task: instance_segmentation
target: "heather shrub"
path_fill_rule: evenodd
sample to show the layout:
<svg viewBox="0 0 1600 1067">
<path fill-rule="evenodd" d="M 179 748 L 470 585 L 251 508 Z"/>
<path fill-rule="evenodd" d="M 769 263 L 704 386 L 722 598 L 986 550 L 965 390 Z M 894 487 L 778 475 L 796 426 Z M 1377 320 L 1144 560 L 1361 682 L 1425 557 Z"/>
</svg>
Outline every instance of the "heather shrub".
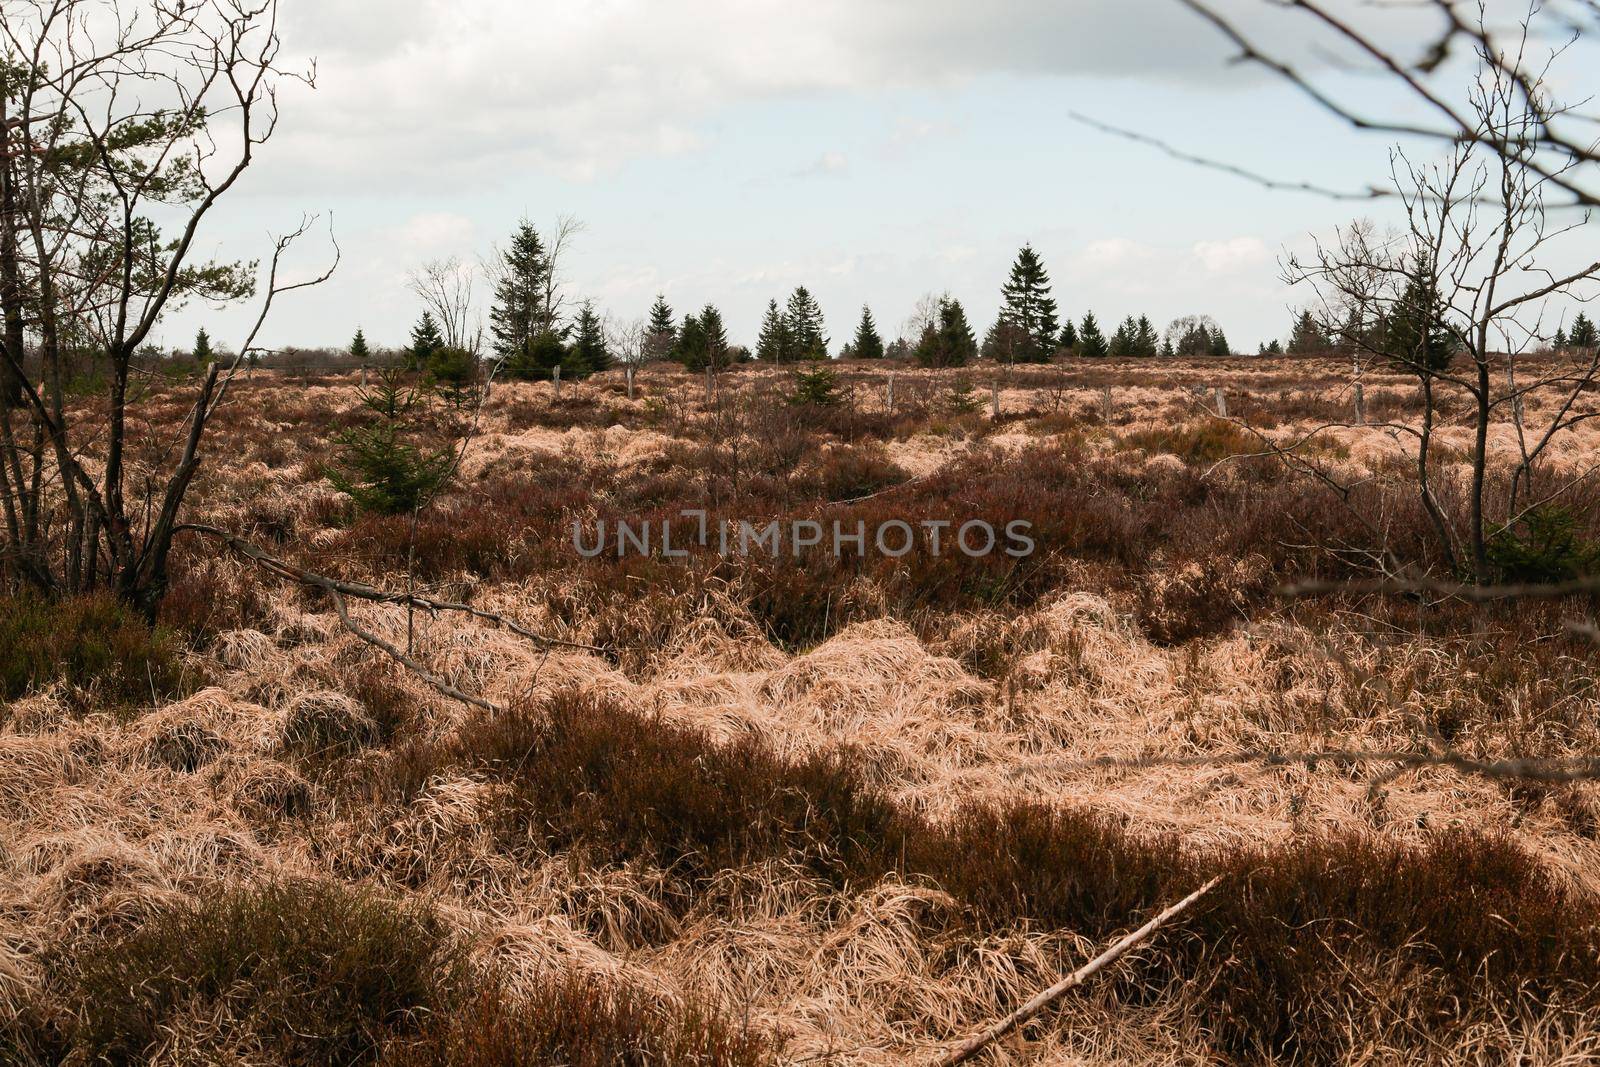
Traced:
<svg viewBox="0 0 1600 1067">
<path fill-rule="evenodd" d="M 58 681 L 92 692 L 96 700 L 116 705 L 140 704 L 181 691 L 186 677 L 179 657 L 180 643 L 169 629 L 151 626 L 129 607 L 107 594 L 52 600 L 25 594 L 0 599 L 0 697 L 11 700 L 49 682 Z"/>
<path fill-rule="evenodd" d="M 493 986 L 452 1011 L 433 1018 L 418 1039 L 394 1042 L 381 1058 L 382 1067 L 653 1067 L 670 1064 L 692 1064 L 698 1067 L 756 1067 L 776 1062 L 759 1037 L 727 1021 L 699 1002 L 673 1003 L 611 980 L 573 973 L 558 973 L 541 980 L 526 995 L 513 995 Z"/>
<path fill-rule="evenodd" d="M 71 994 L 76 1009 L 70 1044 L 90 1062 L 126 1063 L 165 1058 L 162 1050 L 183 1050 L 185 1028 L 216 1027 L 217 1040 L 262 1048 L 273 1063 L 368 1064 L 386 1040 L 416 1028 L 424 1014 L 446 1003 L 445 985 L 459 969 L 443 946 L 442 925 L 423 908 L 398 906 L 364 892 L 313 881 L 285 880 L 218 890 L 164 911 L 124 937 L 90 946 L 77 961 Z M 190 1057 L 222 1056 L 222 1049 L 186 1050 Z"/>
</svg>

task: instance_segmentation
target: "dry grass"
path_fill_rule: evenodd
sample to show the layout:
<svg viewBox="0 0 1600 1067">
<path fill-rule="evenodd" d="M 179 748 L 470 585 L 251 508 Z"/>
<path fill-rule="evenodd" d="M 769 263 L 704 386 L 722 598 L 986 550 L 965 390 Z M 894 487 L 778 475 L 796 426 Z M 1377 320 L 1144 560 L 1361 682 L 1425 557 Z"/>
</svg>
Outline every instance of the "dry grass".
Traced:
<svg viewBox="0 0 1600 1067">
<path fill-rule="evenodd" d="M 1030 367 L 1005 376 L 1002 420 L 946 414 L 941 373 L 852 364 L 840 375 L 852 403 L 813 411 L 769 402 L 785 377 L 747 368 L 725 375 L 709 408 L 699 378 L 650 367 L 632 403 L 609 374 L 552 397 L 549 385 L 497 386 L 456 487 L 417 523 L 357 517 L 319 472 L 329 439 L 356 409 L 350 383 L 282 384 L 258 375 L 226 410 L 216 444 L 237 462 L 203 467 L 194 514 L 344 576 L 401 585 L 409 558 L 417 581 L 558 636 L 622 646 L 611 656 L 542 651 L 468 619 L 416 615 L 410 636 L 419 658 L 454 684 L 516 709 L 498 720 L 449 702 L 337 627 L 330 603 L 186 541 L 164 621 L 190 645 L 174 651 L 184 683 L 127 702 L 93 678 L 28 676 L 0 715 L 0 1061 L 52 1063 L 69 1053 L 143 1062 L 612 1063 L 915 1063 L 1021 1000 L 1211 872 L 1230 876 L 1206 907 L 989 1055 L 990 1063 L 1194 1063 L 1291 1057 L 1315 1062 L 1592 1062 L 1600 1050 L 1593 900 L 1600 891 L 1600 791 L 1588 785 L 1531 789 L 1421 769 L 1369 794 L 1371 767 L 1212 765 L 1112 771 L 1085 760 L 1332 747 L 1454 746 L 1483 757 L 1594 751 L 1600 720 L 1593 651 L 1556 635 L 1570 605 L 1512 613 L 1365 602 L 1282 605 L 1271 590 L 1289 576 L 1355 574 L 1360 531 L 1323 493 L 1258 461 L 1215 462 L 1249 447 L 1201 410 L 1193 388 L 1224 388 L 1233 412 L 1284 440 L 1349 409 L 1340 367 L 1299 360 Z M 667 516 L 696 503 L 742 517 L 1028 516 L 1047 533 L 1031 566 L 933 561 L 576 560 L 572 518 Z M 383 996 L 338 1001 L 314 924 L 257 906 L 280 886 L 312 886 L 357 915 L 342 923 L 406 942 L 367 956 L 423 978 L 361 967 Z M 1387 490 L 1407 462 L 1402 443 L 1373 427 L 1335 430 L 1319 459 L 1374 484 L 1367 499 L 1402 551 L 1428 558 L 1415 508 Z M 278 931 L 249 974 L 208 930 Z M 1367 383 L 1368 412 L 1403 417 L 1416 397 L 1399 376 Z M 363 604 L 358 620 L 404 646 L 404 612 Z M 1575 471 L 1598 442 L 1589 431 L 1565 444 L 1553 466 Z M 97 1031 L 82 998 L 100 978 L 107 1022 Z M 360 1025 L 292 1024 L 287 1005 Z M 891 368 L 897 409 L 883 410 Z"/>
</svg>

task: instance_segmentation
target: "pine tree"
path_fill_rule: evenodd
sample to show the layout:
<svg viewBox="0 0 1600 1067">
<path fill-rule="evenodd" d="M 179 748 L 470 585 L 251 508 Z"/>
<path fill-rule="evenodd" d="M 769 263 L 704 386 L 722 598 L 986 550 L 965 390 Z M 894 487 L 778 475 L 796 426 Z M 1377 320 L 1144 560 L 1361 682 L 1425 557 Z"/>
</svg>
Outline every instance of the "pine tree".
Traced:
<svg viewBox="0 0 1600 1067">
<path fill-rule="evenodd" d="M 828 358 L 829 339 L 823 334 L 824 326 L 822 313 L 818 304 L 805 287 L 797 287 L 789 299 L 786 310 L 786 323 L 795 358 L 803 360 L 820 360 Z"/>
<path fill-rule="evenodd" d="M 1111 340 L 1108 351 L 1109 356 L 1119 358 L 1127 358 L 1133 356 L 1136 350 L 1137 322 L 1129 315 L 1119 325 Z"/>
<path fill-rule="evenodd" d="M 670 358 L 691 368 L 703 367 L 704 345 L 703 333 L 697 315 L 689 314 L 684 316 L 676 332 L 675 340 L 670 353 Z"/>
<path fill-rule="evenodd" d="M 1135 355 L 1142 357 L 1153 357 L 1158 354 L 1159 346 L 1159 339 L 1150 320 L 1145 315 L 1141 315 L 1137 321 L 1135 339 Z"/>
<path fill-rule="evenodd" d="M 986 334 L 980 351 L 984 357 L 1007 365 L 1029 358 L 1035 341 L 1013 319 L 1001 318 L 996 320 Z"/>
<path fill-rule="evenodd" d="M 675 335 L 672 310 L 665 300 L 664 294 L 658 293 L 651 309 L 648 326 L 648 332 L 670 336 Z"/>
<path fill-rule="evenodd" d="M 1221 328 L 1217 326 L 1210 330 L 1208 354 L 1214 357 L 1226 357 L 1232 354 L 1230 346 Z"/>
<path fill-rule="evenodd" d="M 1583 312 L 1579 312 L 1574 319 L 1568 334 L 1567 340 L 1570 347 L 1581 350 L 1586 350 L 1596 347 L 1600 342 L 1594 322 Z"/>
<path fill-rule="evenodd" d="M 1103 358 L 1109 354 L 1109 347 L 1092 312 L 1086 312 L 1078 331 L 1078 350 L 1081 355 L 1092 358 Z"/>
<path fill-rule="evenodd" d="M 1444 323 L 1444 303 L 1438 292 L 1431 262 L 1424 259 L 1418 262 L 1398 300 L 1392 308 L 1384 324 L 1383 349 L 1386 355 L 1402 366 L 1422 374 L 1447 370 L 1452 360 L 1456 346 Z"/>
<path fill-rule="evenodd" d="M 427 366 L 434 352 L 444 347 L 444 339 L 436 321 L 429 311 L 425 311 L 411 334 L 411 343 L 408 350 L 412 369 L 420 370 Z"/>
<path fill-rule="evenodd" d="M 195 362 L 201 369 L 206 369 L 215 358 L 208 332 L 202 327 L 197 331 L 193 354 Z"/>
<path fill-rule="evenodd" d="M 1070 353 L 1076 350 L 1079 341 L 1075 325 L 1070 318 L 1062 323 L 1058 342 L 1059 348 Z"/>
<path fill-rule="evenodd" d="M 944 297 L 939 300 L 936 323 L 927 326 L 916 350 L 916 358 L 922 365 L 932 367 L 951 367 L 962 366 L 977 356 L 977 344 L 962 305 L 951 297 Z"/>
<path fill-rule="evenodd" d="M 1175 354 L 1174 348 L 1170 337 L 1163 341 L 1160 355 L 1164 358 L 1174 358 Z"/>
<path fill-rule="evenodd" d="M 729 363 L 729 344 L 720 310 L 709 304 L 702 309 L 699 319 L 701 330 L 704 337 L 705 359 L 708 364 L 719 369 Z"/>
<path fill-rule="evenodd" d="M 656 360 L 670 358 L 676 340 L 677 332 L 674 326 L 672 311 L 663 294 L 658 294 L 651 308 L 643 345 L 643 355 L 646 360 Z"/>
<path fill-rule="evenodd" d="M 534 381 L 552 379 L 555 366 L 562 366 L 564 375 L 568 374 L 568 346 L 560 335 L 552 330 L 542 330 L 525 343 L 523 347 L 504 359 L 501 372 L 510 379 Z"/>
<path fill-rule="evenodd" d="M 586 301 L 580 306 L 574 325 L 574 339 L 563 362 L 563 374 L 578 378 L 609 369 L 612 363 L 603 324 L 591 301 Z"/>
<path fill-rule="evenodd" d="M 872 314 L 867 306 L 863 304 L 861 320 L 852 345 L 854 358 L 875 360 L 884 358 L 885 351 L 883 341 L 877 330 Z"/>
<path fill-rule="evenodd" d="M 338 463 L 328 471 L 331 482 L 341 491 L 350 495 L 360 509 L 385 514 L 398 514 L 415 510 L 433 496 L 449 477 L 454 461 L 454 451 L 448 447 L 426 450 L 411 441 L 419 435 L 415 417 L 411 416 L 419 401 L 417 390 L 402 386 L 398 369 L 386 370 L 374 391 L 362 390 L 362 404 L 374 414 L 363 423 L 337 435 Z"/>
<path fill-rule="evenodd" d="M 758 335 L 756 356 L 762 362 L 777 365 L 782 364 L 792 358 L 792 343 L 787 320 L 775 299 L 770 301 Z"/>
<path fill-rule="evenodd" d="M 500 275 L 496 284 L 490 319 L 494 351 L 502 360 L 527 362 L 538 335 L 554 330 L 545 303 L 549 263 L 541 239 L 531 224 L 524 219 L 512 237 L 510 248 L 500 256 Z"/>
<path fill-rule="evenodd" d="M 1027 341 L 1014 355 L 1017 360 L 1027 362 L 1046 362 L 1053 352 L 1057 333 L 1057 305 L 1050 293 L 1050 281 L 1042 262 L 1031 247 L 1025 245 L 1019 252 L 1008 279 L 1002 289 L 1004 303 L 1000 313 L 1001 319 L 1017 326 Z"/>
<path fill-rule="evenodd" d="M 1567 348 L 1569 344 L 1567 336 L 1563 328 L 1558 328 L 1551 342 L 1551 347 L 1554 352 L 1560 352 Z"/>
<path fill-rule="evenodd" d="M 1330 347 L 1326 334 L 1308 309 L 1300 314 L 1292 330 L 1287 347 L 1288 353 L 1297 355 L 1312 354 L 1327 351 Z"/>
<path fill-rule="evenodd" d="M 358 327 L 349 349 L 350 355 L 359 362 L 364 364 L 370 356 L 370 351 L 362 330 Z"/>
</svg>

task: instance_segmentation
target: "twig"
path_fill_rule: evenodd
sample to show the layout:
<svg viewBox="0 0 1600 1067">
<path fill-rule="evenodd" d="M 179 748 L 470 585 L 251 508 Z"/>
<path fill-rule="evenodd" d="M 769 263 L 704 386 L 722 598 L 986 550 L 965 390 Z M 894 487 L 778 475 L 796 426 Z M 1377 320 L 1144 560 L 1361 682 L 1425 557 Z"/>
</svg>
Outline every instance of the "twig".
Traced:
<svg viewBox="0 0 1600 1067">
<path fill-rule="evenodd" d="M 1013 1012 L 980 1033 L 968 1039 L 937 1061 L 939 1067 L 952 1067 L 969 1059 L 991 1043 L 1038 1014 L 1053 1002 L 1103 969 L 1145 939 L 1166 922 L 1188 908 L 1219 883 L 1221 878 L 1217 877 L 1154 917 L 1140 928 L 1125 936 L 1091 961 L 1056 984 L 1038 994 Z"/>
</svg>

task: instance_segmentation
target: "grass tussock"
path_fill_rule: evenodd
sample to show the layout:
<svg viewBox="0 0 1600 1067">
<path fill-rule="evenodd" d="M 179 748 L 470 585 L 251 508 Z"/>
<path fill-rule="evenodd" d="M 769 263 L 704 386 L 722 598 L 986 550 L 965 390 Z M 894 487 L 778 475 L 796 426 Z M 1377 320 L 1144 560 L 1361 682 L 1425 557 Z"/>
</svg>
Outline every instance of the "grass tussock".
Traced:
<svg viewBox="0 0 1600 1067">
<path fill-rule="evenodd" d="M 501 829 L 513 847 L 582 855 L 589 865 L 644 863 L 674 873 L 674 910 L 691 912 L 717 872 L 773 860 L 800 867 L 836 886 L 860 889 L 886 876 L 927 882 L 954 896 L 975 931 L 1062 930 L 1106 940 L 1216 874 L 1225 884 L 1187 918 L 1146 969 L 1149 979 L 1121 990 L 1131 1003 L 1179 995 L 1223 1048 L 1239 1055 L 1298 1055 L 1330 1063 L 1377 1034 L 1347 1029 L 1351 1011 L 1371 1001 L 1356 975 L 1373 967 L 1406 984 L 1405 1024 L 1443 1040 L 1464 1010 L 1560 1001 L 1600 1008 L 1600 941 L 1590 901 L 1564 886 L 1507 838 L 1448 832 L 1415 847 L 1355 834 L 1312 836 L 1269 852 L 1241 847 L 1201 853 L 1184 848 L 1175 837 L 1138 832 L 1109 816 L 1034 802 L 964 806 L 952 819 L 932 822 L 883 798 L 844 758 L 782 760 L 751 739 L 720 746 L 696 731 L 589 699 L 561 695 L 544 708 L 526 707 L 467 726 L 453 743 L 400 766 L 413 784 L 449 765 L 492 775 L 510 791 Z"/>
</svg>

